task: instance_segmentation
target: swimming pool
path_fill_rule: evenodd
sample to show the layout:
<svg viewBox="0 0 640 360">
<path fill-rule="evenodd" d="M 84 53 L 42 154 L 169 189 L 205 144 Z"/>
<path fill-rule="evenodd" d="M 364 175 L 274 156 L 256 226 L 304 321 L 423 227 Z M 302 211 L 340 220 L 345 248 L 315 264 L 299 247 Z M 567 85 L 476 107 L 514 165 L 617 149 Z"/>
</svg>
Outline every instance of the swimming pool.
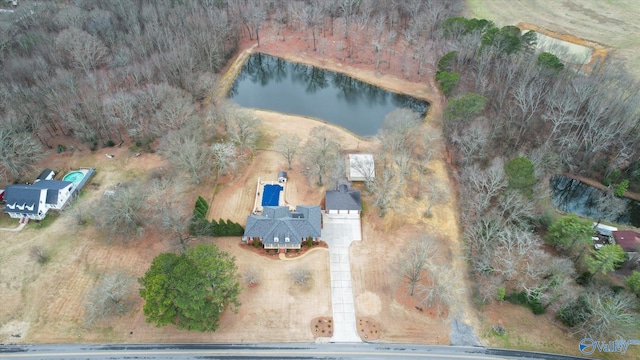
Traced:
<svg viewBox="0 0 640 360">
<path fill-rule="evenodd" d="M 263 186 L 262 206 L 278 206 L 279 204 L 280 193 L 283 189 L 281 185 L 275 184 L 267 184 Z"/>
<path fill-rule="evenodd" d="M 63 181 L 70 181 L 77 185 L 84 177 L 85 176 L 84 172 L 80 171 L 72 171 L 64 176 Z"/>
</svg>

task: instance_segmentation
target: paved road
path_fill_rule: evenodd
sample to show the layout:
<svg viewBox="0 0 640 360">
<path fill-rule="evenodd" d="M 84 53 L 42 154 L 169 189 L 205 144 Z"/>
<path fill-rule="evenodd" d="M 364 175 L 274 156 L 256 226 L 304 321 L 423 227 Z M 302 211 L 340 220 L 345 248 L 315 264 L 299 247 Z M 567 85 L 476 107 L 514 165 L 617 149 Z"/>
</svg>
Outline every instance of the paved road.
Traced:
<svg viewBox="0 0 640 360">
<path fill-rule="evenodd" d="M 355 240 L 361 240 L 360 218 L 336 218 L 329 215 L 323 214 L 323 220 L 322 239 L 329 245 L 331 290 L 334 332 L 331 341 L 336 342 L 360 342 L 361 340 L 357 332 L 355 310 L 349 256 L 349 246 Z"/>
<path fill-rule="evenodd" d="M 241 359 L 411 359 L 479 359 L 545 359 L 558 360 L 583 359 L 579 358 L 557 355 L 472 347 L 435 346 L 421 345 L 360 343 L 351 344 L 302 344 L 100 344 L 22 345 L 0 346 L 0 359 L 90 359 L 94 360 L 111 359 L 222 359 L 226 358 Z"/>
</svg>

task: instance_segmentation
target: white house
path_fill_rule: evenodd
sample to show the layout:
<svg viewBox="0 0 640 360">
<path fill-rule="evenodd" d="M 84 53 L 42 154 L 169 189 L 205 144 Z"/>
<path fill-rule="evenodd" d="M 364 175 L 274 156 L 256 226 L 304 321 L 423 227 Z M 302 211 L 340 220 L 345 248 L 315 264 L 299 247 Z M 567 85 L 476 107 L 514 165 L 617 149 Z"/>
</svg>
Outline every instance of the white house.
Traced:
<svg viewBox="0 0 640 360">
<path fill-rule="evenodd" d="M 349 154 L 348 160 L 349 160 L 348 168 L 347 173 L 347 177 L 349 181 L 372 181 L 375 177 L 375 169 L 373 155 L 371 154 Z"/>
<path fill-rule="evenodd" d="M 71 198 L 73 187 L 73 183 L 68 181 L 46 180 L 40 180 L 31 185 L 22 184 L 16 185 L 10 185 L 5 188 L 5 197 L 6 204 L 4 210 L 10 217 L 19 219 L 26 218 L 33 220 L 41 220 L 45 218 L 47 213 L 50 209 L 62 209 Z"/>
</svg>

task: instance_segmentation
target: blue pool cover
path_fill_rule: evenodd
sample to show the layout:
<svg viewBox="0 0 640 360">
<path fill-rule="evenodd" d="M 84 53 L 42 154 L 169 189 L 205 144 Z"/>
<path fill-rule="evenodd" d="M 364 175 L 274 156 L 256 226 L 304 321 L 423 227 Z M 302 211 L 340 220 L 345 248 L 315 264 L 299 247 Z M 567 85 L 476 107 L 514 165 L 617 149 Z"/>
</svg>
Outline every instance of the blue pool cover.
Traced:
<svg viewBox="0 0 640 360">
<path fill-rule="evenodd" d="M 264 185 L 263 189 L 262 206 L 279 206 L 279 199 L 280 193 L 283 189 L 280 185 L 274 184 L 268 184 Z"/>
</svg>

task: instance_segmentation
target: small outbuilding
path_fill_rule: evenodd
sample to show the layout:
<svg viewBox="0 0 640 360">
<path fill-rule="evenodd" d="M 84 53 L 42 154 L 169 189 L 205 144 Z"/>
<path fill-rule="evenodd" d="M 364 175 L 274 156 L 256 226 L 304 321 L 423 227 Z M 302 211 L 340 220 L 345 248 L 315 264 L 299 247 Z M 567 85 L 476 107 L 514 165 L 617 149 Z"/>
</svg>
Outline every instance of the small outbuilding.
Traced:
<svg viewBox="0 0 640 360">
<path fill-rule="evenodd" d="M 350 181 L 372 181 L 375 177 L 375 168 L 374 159 L 372 154 L 349 154 L 348 158 L 348 162 L 347 179 Z"/>
<path fill-rule="evenodd" d="M 283 171 L 279 171 L 278 174 L 277 179 L 278 177 L 278 182 L 283 183 L 285 183 L 287 180 L 287 172 Z"/>
</svg>

